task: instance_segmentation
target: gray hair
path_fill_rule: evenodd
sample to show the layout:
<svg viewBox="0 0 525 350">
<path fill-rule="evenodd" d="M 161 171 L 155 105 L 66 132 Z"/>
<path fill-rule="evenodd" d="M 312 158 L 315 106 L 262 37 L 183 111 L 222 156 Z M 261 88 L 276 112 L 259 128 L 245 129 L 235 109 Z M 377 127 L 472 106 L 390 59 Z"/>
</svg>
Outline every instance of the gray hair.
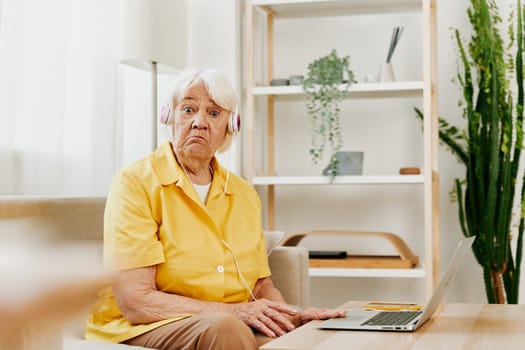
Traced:
<svg viewBox="0 0 525 350">
<path fill-rule="evenodd" d="M 217 105 L 226 110 L 233 111 L 238 113 L 238 100 L 236 92 L 231 83 L 225 75 L 218 70 L 211 68 L 187 68 L 179 74 L 174 81 L 169 94 L 169 102 L 170 109 L 173 113 L 175 107 L 185 96 L 190 88 L 198 84 L 202 83 L 205 87 L 210 97 Z M 222 145 L 218 148 L 218 152 L 225 152 L 230 146 L 234 135 L 228 131 Z M 171 125 L 168 125 L 170 132 L 172 137 Z"/>
</svg>

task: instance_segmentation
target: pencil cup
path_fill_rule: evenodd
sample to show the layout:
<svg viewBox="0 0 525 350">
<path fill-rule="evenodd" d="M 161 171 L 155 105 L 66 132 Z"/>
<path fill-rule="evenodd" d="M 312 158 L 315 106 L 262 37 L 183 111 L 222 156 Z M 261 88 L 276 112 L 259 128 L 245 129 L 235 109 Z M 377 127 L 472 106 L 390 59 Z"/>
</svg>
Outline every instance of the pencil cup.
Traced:
<svg viewBox="0 0 525 350">
<path fill-rule="evenodd" d="M 395 77 L 392 65 L 391 63 L 385 63 L 380 66 L 379 77 L 379 81 L 382 82 L 391 82 L 395 81 Z"/>
</svg>

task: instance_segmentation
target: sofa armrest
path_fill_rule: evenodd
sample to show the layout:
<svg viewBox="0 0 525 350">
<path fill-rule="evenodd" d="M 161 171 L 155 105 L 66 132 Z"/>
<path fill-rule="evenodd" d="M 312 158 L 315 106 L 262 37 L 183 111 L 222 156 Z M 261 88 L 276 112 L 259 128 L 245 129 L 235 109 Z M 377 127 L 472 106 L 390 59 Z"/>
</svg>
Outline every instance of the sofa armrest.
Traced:
<svg viewBox="0 0 525 350">
<path fill-rule="evenodd" d="M 308 252 L 306 248 L 296 246 L 292 247 L 278 246 L 272 252 L 269 257 L 269 262 L 272 275 L 272 280 L 277 288 L 279 289 L 287 303 L 305 308 L 309 305 L 309 295 L 310 291 L 309 280 L 309 273 Z"/>
</svg>

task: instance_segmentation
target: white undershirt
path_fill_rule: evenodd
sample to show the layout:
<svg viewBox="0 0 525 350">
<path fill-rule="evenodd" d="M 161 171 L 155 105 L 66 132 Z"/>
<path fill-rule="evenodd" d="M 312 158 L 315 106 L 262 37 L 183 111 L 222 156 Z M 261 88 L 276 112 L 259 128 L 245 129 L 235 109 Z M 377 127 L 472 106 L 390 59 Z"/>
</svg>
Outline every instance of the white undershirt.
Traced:
<svg viewBox="0 0 525 350">
<path fill-rule="evenodd" d="M 202 201 L 204 204 L 206 201 L 206 200 L 209 190 L 211 183 L 209 183 L 205 185 L 201 185 L 195 184 L 193 182 L 193 186 L 194 186 Z"/>
</svg>

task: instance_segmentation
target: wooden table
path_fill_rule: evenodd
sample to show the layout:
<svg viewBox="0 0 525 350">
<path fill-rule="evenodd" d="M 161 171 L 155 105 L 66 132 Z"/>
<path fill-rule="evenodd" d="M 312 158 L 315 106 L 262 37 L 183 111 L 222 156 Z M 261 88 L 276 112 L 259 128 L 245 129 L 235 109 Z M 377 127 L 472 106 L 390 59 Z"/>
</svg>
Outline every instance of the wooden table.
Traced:
<svg viewBox="0 0 525 350">
<path fill-rule="evenodd" d="M 320 321 L 313 321 L 285 335 L 262 346 L 261 349 L 268 350 L 303 349 L 324 349 L 328 350 L 349 349 L 442 349 L 446 350 L 465 349 L 494 349 L 498 350 L 517 349 L 525 349 L 525 305 L 454 304 L 442 305 L 434 317 L 415 332 L 409 333 L 365 331 L 343 331 L 321 330 L 316 328 Z M 342 307 L 356 307 L 355 303 L 346 303 Z"/>
</svg>

